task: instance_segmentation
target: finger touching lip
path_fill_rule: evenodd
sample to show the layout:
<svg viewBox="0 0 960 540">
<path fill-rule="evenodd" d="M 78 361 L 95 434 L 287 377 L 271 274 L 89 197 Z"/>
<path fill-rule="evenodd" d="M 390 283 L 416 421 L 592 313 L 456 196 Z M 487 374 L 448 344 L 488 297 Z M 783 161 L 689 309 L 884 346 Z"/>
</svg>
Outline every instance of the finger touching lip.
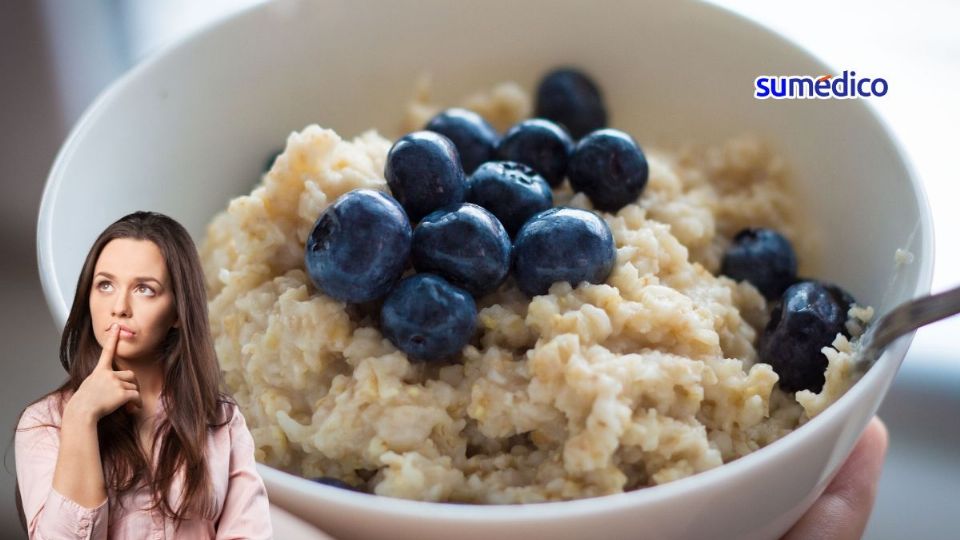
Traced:
<svg viewBox="0 0 960 540">
<path fill-rule="evenodd" d="M 132 337 L 137 333 L 130 328 L 124 325 L 118 325 L 114 323 L 106 330 L 109 332 L 112 330 L 114 326 L 119 326 L 120 338 L 128 338 Z"/>
</svg>

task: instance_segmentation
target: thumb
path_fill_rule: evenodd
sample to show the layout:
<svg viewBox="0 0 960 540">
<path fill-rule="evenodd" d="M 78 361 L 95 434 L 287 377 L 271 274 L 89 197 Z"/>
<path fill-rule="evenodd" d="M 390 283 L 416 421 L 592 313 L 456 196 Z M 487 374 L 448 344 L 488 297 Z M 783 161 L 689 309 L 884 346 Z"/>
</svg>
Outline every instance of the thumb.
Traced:
<svg viewBox="0 0 960 540">
<path fill-rule="evenodd" d="M 794 526 L 782 540 L 829 538 L 834 540 L 859 539 L 863 534 L 874 503 L 883 462 L 888 444 L 888 433 L 884 424 L 875 417 L 867 427 L 848 458 L 824 492 L 811 508 Z"/>
<path fill-rule="evenodd" d="M 112 370 L 112 365 L 116 348 L 120 333 L 119 324 L 115 323 L 110 327 L 107 337 L 104 342 L 102 351 L 96 367 L 99 369 L 108 369 Z"/>
</svg>

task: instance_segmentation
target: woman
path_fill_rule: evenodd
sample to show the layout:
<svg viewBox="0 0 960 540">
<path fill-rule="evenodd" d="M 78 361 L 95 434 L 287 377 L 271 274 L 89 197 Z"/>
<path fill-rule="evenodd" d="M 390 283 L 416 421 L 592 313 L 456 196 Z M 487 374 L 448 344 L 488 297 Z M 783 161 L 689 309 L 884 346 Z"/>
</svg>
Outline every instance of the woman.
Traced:
<svg viewBox="0 0 960 540">
<path fill-rule="evenodd" d="M 19 507 L 30 538 L 270 538 L 272 533 L 266 487 L 255 469 L 253 439 L 235 402 L 221 391 L 221 376 L 209 330 L 203 275 L 195 246 L 184 228 L 169 217 L 149 212 L 136 212 L 113 223 L 97 238 L 82 267 L 73 303 L 61 340 L 60 359 L 70 377 L 58 388 L 26 408 L 19 421 L 15 440 Z"/>
</svg>

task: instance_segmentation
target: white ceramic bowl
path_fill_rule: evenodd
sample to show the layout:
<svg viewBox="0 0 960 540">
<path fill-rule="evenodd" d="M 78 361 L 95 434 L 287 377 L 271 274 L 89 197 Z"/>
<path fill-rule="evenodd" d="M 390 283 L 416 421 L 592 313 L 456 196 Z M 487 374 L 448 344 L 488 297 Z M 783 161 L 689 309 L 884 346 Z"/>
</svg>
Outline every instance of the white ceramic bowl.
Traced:
<svg viewBox="0 0 960 540">
<path fill-rule="evenodd" d="M 56 160 L 45 189 L 38 226 L 38 251 L 43 289 L 58 324 L 64 322 L 83 257 L 99 231 L 122 214 L 139 209 L 158 210 L 182 221 L 199 241 L 210 218 L 233 196 L 248 191 L 267 155 L 293 131 L 315 122 L 351 136 L 369 127 L 393 128 L 412 92 L 417 73 L 432 71 L 439 101 L 444 103 L 499 81 L 516 80 L 530 89 L 545 70 L 560 63 L 586 67 L 603 86 L 614 126 L 630 132 L 641 142 L 714 142 L 745 132 L 758 133 L 786 158 L 802 196 L 798 199 L 824 235 L 821 262 L 812 274 L 844 285 L 881 314 L 897 303 L 930 290 L 933 244 L 931 218 L 920 184 L 888 129 L 864 100 L 757 101 L 752 98 L 754 78 L 762 74 L 838 73 L 785 39 L 719 8 L 687 1 L 656 3 L 488 0 L 480 2 L 361 3 L 329 0 L 260 6 L 215 24 L 138 66 L 98 98 L 73 131 Z M 826 411 L 785 438 L 731 464 L 669 484 L 615 496 L 524 506 L 475 506 L 425 503 L 344 492 L 260 466 L 272 500 L 343 538 L 619 538 L 776 538 L 810 506 L 847 454 L 886 393 L 910 342 L 897 342 L 862 380 Z M 916 256 L 914 263 L 894 269 L 895 249 L 906 248 Z"/>
</svg>

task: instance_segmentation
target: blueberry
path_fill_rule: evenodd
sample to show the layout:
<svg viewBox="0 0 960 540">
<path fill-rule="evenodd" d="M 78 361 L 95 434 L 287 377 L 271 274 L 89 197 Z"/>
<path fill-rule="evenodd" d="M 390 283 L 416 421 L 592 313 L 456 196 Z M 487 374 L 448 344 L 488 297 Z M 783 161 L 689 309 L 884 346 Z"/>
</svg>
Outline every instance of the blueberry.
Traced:
<svg viewBox="0 0 960 540">
<path fill-rule="evenodd" d="M 592 132 L 578 142 L 569 163 L 568 176 L 573 190 L 585 193 L 597 209 L 610 212 L 614 212 L 626 205 L 635 202 L 647 184 L 649 171 L 646 157 L 632 137 L 622 131 L 611 129 L 603 129 Z"/>
<path fill-rule="evenodd" d="M 339 479 L 331 477 L 320 477 L 312 479 L 315 483 L 323 484 L 329 486 L 347 490 L 352 491 L 360 491 L 355 487 Z"/>
<path fill-rule="evenodd" d="M 381 313 L 381 329 L 390 342 L 414 360 L 433 362 L 454 361 L 474 333 L 477 316 L 476 304 L 468 292 L 433 274 L 419 273 L 402 279 L 386 298 Z"/>
<path fill-rule="evenodd" d="M 540 212 L 529 219 L 519 231 L 514 246 L 514 274 L 518 287 L 529 296 L 544 294 L 554 282 L 565 281 L 576 287 L 580 282 L 603 283 L 612 270 L 616 259 L 616 251 L 612 233 L 604 220 L 592 212 L 576 208 L 557 207 Z"/>
<path fill-rule="evenodd" d="M 541 81 L 537 90 L 535 116 L 546 118 L 563 125 L 574 138 L 578 139 L 590 132 L 607 126 L 607 115 L 602 96 L 596 84 L 584 72 L 570 68 L 561 68 L 548 73 Z"/>
<path fill-rule="evenodd" d="M 387 194 L 369 189 L 357 189 L 343 195 L 325 209 L 315 224 L 306 242 L 305 265 L 312 282 L 324 293 L 333 298 L 350 303 L 368 302 L 387 294 L 402 274 L 411 250 L 412 228 L 400 204 Z"/>
<path fill-rule="evenodd" d="M 511 255 L 511 241 L 505 229 L 496 217 L 484 208 L 469 202 L 445 207 L 426 216 L 414 230 L 411 255 L 414 266 L 418 272 L 434 273 L 478 297 L 493 291 L 505 280 L 510 269 Z"/>
<path fill-rule="evenodd" d="M 429 213 L 443 206 L 463 202 L 466 188 L 466 179 L 456 147 L 449 139 L 442 135 L 429 131 L 419 131 L 405 135 L 395 142 L 388 153 L 385 166 L 385 177 L 392 193 L 407 212 L 411 222 L 416 222 Z"/>
<path fill-rule="evenodd" d="M 734 237 L 733 242 L 724 255 L 720 273 L 738 281 L 746 280 L 752 284 L 768 299 L 775 299 L 780 297 L 784 290 L 796 281 L 798 261 L 793 248 L 786 238 L 772 229 L 743 229 Z"/>
<path fill-rule="evenodd" d="M 562 183 L 565 176 L 570 155 L 573 150 L 573 142 L 569 135 L 563 128 L 548 120 L 535 118 L 523 121 L 510 128 L 501 139 L 498 145 L 496 154 L 498 159 L 522 163 L 531 167 L 544 177 L 550 185 L 555 187 Z"/>
<path fill-rule="evenodd" d="M 801 282 L 812 282 L 817 284 L 826 289 L 838 306 L 843 316 L 845 322 L 849 318 L 847 315 L 850 309 L 856 302 L 855 298 L 847 291 L 835 284 L 829 282 L 807 278 L 797 278 L 791 285 Z M 844 324 L 841 332 L 848 338 L 852 337 Z"/>
<path fill-rule="evenodd" d="M 532 169 L 525 165 L 508 161 L 491 161 L 481 165 L 468 180 L 466 200 L 486 208 L 500 220 L 510 237 L 514 238 L 521 226 L 533 215 L 553 206 L 552 192 L 548 183 Z"/>
<path fill-rule="evenodd" d="M 779 377 L 779 384 L 782 390 L 792 392 L 806 389 L 815 392 L 821 392 L 825 379 L 824 374 L 828 361 L 821 349 L 832 344 L 837 334 L 846 332 L 845 325 L 847 318 L 843 303 L 845 299 L 839 288 L 812 281 L 803 281 L 790 286 L 784 292 L 781 299 L 775 305 L 770 319 L 759 340 L 757 350 L 760 361 L 771 365 Z"/>
<path fill-rule="evenodd" d="M 846 320 L 848 311 L 856 302 L 855 298 L 847 291 L 834 284 L 820 281 L 820 283 L 826 288 L 840 308 L 845 320 Z M 849 337 L 851 337 L 844 327 L 843 333 Z"/>
<path fill-rule="evenodd" d="M 492 158 L 499 138 L 494 128 L 478 114 L 462 108 L 450 108 L 434 116 L 427 124 L 425 129 L 446 136 L 455 144 L 459 153 L 463 169 L 466 174 L 470 174 L 482 163 Z"/>
</svg>

